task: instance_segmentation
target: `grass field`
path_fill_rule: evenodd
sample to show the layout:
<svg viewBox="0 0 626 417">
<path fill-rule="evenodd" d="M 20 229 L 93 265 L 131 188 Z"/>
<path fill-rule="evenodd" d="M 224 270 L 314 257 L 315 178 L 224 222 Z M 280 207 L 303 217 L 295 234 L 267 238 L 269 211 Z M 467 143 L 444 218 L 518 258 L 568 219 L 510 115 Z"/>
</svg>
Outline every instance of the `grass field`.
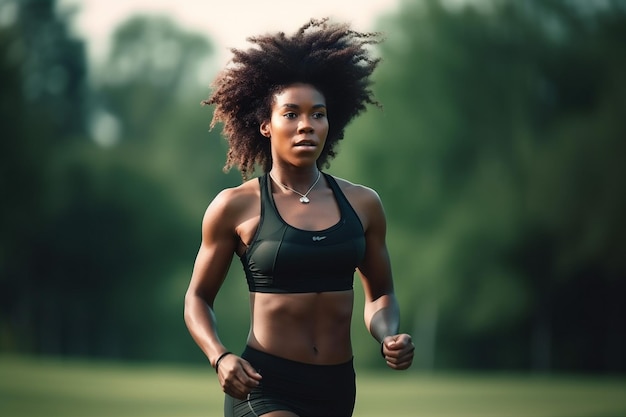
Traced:
<svg viewBox="0 0 626 417">
<path fill-rule="evenodd" d="M 0 356 L 0 417 L 183 417 L 220 416 L 222 412 L 222 395 L 214 374 L 210 368 L 129 364 L 31 359 L 22 357 Z M 445 374 L 423 375 L 413 372 L 400 373 L 389 371 L 376 373 L 360 372 L 357 368 L 358 394 L 355 417 L 616 417 L 626 417 L 626 378 L 543 376 L 487 374 Z"/>
</svg>

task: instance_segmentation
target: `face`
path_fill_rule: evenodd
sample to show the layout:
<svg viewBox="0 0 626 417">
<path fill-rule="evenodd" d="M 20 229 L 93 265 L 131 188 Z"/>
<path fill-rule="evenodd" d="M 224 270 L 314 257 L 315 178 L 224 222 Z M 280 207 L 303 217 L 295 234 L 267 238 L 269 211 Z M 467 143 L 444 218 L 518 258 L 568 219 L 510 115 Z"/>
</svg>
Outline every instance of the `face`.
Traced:
<svg viewBox="0 0 626 417">
<path fill-rule="evenodd" d="M 263 122 L 260 129 L 262 134 L 270 139 L 273 159 L 274 163 L 284 163 L 295 166 L 305 166 L 315 164 L 324 147 L 329 128 L 325 98 L 320 92 L 310 85 L 306 84 L 293 84 L 275 94 L 271 110 L 270 120 Z"/>
</svg>

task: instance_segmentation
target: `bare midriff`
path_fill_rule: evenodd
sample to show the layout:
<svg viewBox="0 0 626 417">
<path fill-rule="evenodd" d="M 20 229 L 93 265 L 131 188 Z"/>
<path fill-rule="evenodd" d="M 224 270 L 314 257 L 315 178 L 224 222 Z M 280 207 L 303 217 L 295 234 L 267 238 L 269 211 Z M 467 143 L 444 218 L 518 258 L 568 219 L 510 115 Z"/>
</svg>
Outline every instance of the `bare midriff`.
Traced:
<svg viewBox="0 0 626 417">
<path fill-rule="evenodd" d="M 352 290 L 332 292 L 287 294 L 263 293 L 250 293 L 251 311 L 251 327 L 247 342 L 250 347 L 283 358 L 304 363 L 326 365 L 345 363 L 352 358 L 352 350 L 350 332 L 354 295 Z"/>
</svg>

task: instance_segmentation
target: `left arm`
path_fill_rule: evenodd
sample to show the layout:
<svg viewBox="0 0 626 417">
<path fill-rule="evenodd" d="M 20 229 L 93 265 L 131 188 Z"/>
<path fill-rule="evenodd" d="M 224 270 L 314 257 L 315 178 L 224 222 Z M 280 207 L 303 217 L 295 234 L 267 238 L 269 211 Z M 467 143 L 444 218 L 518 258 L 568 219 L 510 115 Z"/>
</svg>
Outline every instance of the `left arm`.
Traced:
<svg viewBox="0 0 626 417">
<path fill-rule="evenodd" d="M 415 348 L 409 334 L 399 334 L 400 310 L 394 291 L 390 260 L 386 244 L 386 220 L 381 201 L 375 191 L 364 187 L 359 189 L 358 205 L 365 230 L 366 248 L 364 259 L 357 269 L 364 289 L 365 299 L 364 318 L 366 326 L 371 334 L 381 345 L 381 351 L 389 367 L 399 370 L 404 370 L 411 366 Z"/>
</svg>

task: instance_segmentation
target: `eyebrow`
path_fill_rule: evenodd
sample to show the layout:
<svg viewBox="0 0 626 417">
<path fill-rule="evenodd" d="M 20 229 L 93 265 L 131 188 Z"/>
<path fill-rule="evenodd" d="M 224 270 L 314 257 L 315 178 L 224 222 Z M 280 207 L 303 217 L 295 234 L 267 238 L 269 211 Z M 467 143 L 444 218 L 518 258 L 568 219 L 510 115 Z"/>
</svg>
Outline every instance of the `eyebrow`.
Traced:
<svg viewBox="0 0 626 417">
<path fill-rule="evenodd" d="M 296 104 L 288 103 L 281 105 L 281 108 L 298 109 L 300 108 L 300 106 Z M 326 108 L 326 105 L 322 104 L 316 104 L 312 106 L 313 109 Z"/>
</svg>

